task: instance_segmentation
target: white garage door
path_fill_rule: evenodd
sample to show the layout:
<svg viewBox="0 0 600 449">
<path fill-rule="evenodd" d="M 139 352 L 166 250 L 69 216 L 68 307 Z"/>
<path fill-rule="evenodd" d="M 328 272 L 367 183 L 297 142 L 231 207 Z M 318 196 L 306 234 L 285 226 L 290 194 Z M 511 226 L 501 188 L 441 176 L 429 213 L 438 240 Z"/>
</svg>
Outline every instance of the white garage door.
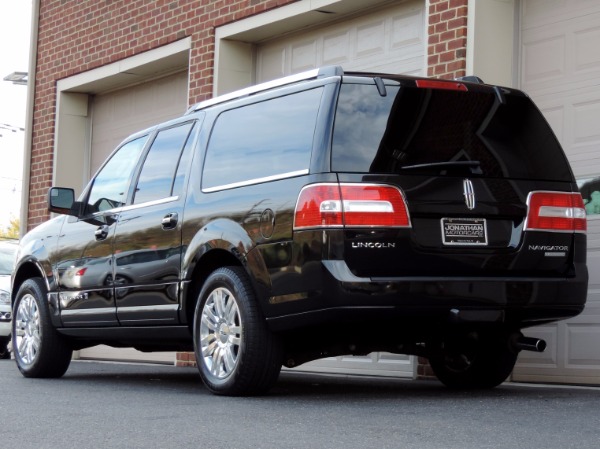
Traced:
<svg viewBox="0 0 600 449">
<path fill-rule="evenodd" d="M 341 65 L 345 70 L 399 73 L 422 76 L 425 72 L 426 27 L 425 23 L 424 2 L 420 0 L 399 3 L 393 6 L 364 13 L 326 26 L 274 39 L 258 46 L 256 80 L 260 82 L 326 65 Z M 416 374 L 414 357 L 393 355 L 385 353 L 374 353 L 366 357 L 344 357 L 330 358 L 306 364 L 296 369 L 332 373 L 412 377 Z"/>
<path fill-rule="evenodd" d="M 426 27 L 425 23 L 424 2 L 419 0 L 405 2 L 383 9 L 366 13 L 327 26 L 274 39 L 259 46 L 257 54 L 257 67 L 256 80 L 260 82 L 326 65 L 341 65 L 345 70 L 368 71 L 422 75 L 425 70 Z"/>
<path fill-rule="evenodd" d="M 91 174 L 95 172 L 106 158 L 116 147 L 121 141 L 131 134 L 167 120 L 180 116 L 185 112 L 188 105 L 188 72 L 184 71 L 176 74 L 104 94 L 95 96 L 92 103 L 92 115 Z"/>
<path fill-rule="evenodd" d="M 92 108 L 92 137 L 90 170 L 92 175 L 121 141 L 131 134 L 151 126 L 182 115 L 188 106 L 188 75 L 186 71 L 180 73 L 97 96 L 93 99 Z M 79 358 L 92 359 L 130 360 L 162 362 L 167 363 L 175 363 L 175 353 L 143 353 L 130 349 L 117 349 L 104 346 L 97 346 L 80 351 Z"/>
<path fill-rule="evenodd" d="M 590 282 L 587 306 L 583 314 L 568 321 L 529 330 L 528 334 L 546 339 L 550 345 L 544 354 L 522 353 L 513 376 L 516 380 L 534 380 L 600 384 L 600 182 L 591 182 L 600 175 L 600 2 L 596 0 L 524 0 L 522 8 L 521 73 L 521 87 L 532 96 L 548 120 L 563 145 L 580 185 L 589 184 L 581 190 L 588 202 L 588 258 Z"/>
</svg>

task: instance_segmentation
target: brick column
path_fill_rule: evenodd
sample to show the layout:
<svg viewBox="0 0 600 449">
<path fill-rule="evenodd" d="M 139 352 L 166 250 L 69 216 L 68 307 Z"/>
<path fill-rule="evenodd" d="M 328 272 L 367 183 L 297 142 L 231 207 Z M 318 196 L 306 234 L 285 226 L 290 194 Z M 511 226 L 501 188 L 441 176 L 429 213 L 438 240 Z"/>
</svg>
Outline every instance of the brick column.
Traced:
<svg viewBox="0 0 600 449">
<path fill-rule="evenodd" d="M 466 74 L 467 17 L 468 0 L 430 0 L 428 15 L 428 69 L 427 74 L 434 77 L 452 79 Z"/>
</svg>

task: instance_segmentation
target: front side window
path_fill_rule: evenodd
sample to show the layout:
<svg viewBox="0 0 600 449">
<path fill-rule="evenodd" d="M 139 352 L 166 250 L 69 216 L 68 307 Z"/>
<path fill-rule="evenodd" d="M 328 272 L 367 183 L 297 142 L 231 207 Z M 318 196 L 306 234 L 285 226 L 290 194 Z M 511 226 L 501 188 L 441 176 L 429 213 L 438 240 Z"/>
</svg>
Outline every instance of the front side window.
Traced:
<svg viewBox="0 0 600 449">
<path fill-rule="evenodd" d="M 115 152 L 99 172 L 93 182 L 88 198 L 86 206 L 86 213 L 89 214 L 106 211 L 124 205 L 127 199 L 127 193 L 133 172 L 145 143 L 147 139 L 147 135 L 126 143 Z"/>
<path fill-rule="evenodd" d="M 311 90 L 301 92 L 226 111 L 219 116 L 213 129 L 208 147 L 205 161 L 202 186 L 204 190 L 224 188 L 234 186 L 238 183 L 251 183 L 308 169 L 316 124 L 323 88 L 316 88 Z"/>
<path fill-rule="evenodd" d="M 136 187 L 133 204 L 138 204 L 169 197 L 171 196 L 174 182 L 184 146 L 189 136 L 194 122 L 190 122 L 182 125 L 163 130 L 158 133 L 152 144 L 144 162 Z M 185 174 L 185 166 L 179 172 Z M 191 145 L 185 145 L 188 150 Z"/>
</svg>

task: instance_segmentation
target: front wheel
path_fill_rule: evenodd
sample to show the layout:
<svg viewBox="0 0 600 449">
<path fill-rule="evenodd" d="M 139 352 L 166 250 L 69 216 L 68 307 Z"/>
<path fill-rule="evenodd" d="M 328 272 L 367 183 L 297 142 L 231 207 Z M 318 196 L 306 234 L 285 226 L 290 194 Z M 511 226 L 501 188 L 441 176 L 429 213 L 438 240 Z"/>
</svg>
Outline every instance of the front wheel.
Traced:
<svg viewBox="0 0 600 449">
<path fill-rule="evenodd" d="M 51 322 L 46 296 L 47 290 L 43 280 L 39 278 L 33 278 L 25 281 L 18 290 L 14 308 L 15 312 L 12 319 L 13 351 L 18 368 L 25 377 L 40 378 L 53 378 L 60 377 L 67 371 L 72 355 L 72 350 L 62 336 L 57 333 Z"/>
<path fill-rule="evenodd" d="M 276 335 L 270 332 L 260 311 L 251 285 L 244 270 L 239 267 L 226 267 L 215 270 L 205 281 L 196 306 L 193 329 L 195 352 L 200 375 L 207 388 L 215 394 L 230 395 L 252 395 L 266 392 L 276 381 L 282 365 L 282 345 Z"/>
<path fill-rule="evenodd" d="M 505 381 L 512 371 L 516 362 L 518 353 L 511 346 L 508 334 L 501 333 L 492 335 L 487 335 L 470 334 L 459 339 L 455 339 L 445 343 L 440 351 L 436 351 L 429 358 L 430 365 L 438 379 L 447 387 L 455 389 L 491 389 Z"/>
</svg>

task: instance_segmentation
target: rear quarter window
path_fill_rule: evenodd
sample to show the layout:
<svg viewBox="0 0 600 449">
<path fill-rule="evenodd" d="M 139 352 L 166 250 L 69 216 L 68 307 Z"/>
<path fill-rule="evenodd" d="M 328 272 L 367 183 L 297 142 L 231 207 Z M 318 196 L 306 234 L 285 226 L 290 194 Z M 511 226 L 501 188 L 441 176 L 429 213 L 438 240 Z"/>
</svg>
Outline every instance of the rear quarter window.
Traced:
<svg viewBox="0 0 600 449">
<path fill-rule="evenodd" d="M 293 175 L 309 168 L 317 117 L 322 95 L 322 87 L 284 96 L 226 111 L 220 114 L 213 128 L 207 149 L 204 166 L 202 185 L 204 191 L 219 190 L 238 186 L 242 184 L 251 184 Z"/>
</svg>

